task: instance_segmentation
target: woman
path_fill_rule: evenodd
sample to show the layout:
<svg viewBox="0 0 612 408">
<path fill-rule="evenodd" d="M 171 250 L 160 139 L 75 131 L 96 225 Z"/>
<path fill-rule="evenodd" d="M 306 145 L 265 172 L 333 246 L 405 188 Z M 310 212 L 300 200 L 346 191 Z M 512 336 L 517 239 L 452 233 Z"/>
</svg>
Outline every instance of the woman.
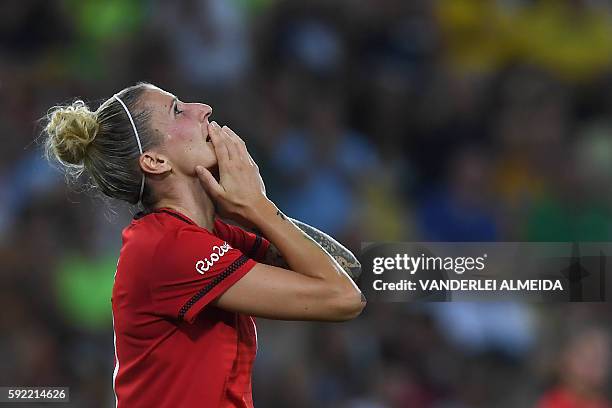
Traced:
<svg viewBox="0 0 612 408">
<path fill-rule="evenodd" d="M 365 306 L 365 299 L 347 273 L 359 272 L 359 264 L 352 254 L 328 236 L 307 226 L 301 225 L 314 239 L 305 234 L 268 199 L 257 166 L 249 154 L 243 141 L 230 129 L 208 121 L 213 109 L 205 104 L 180 102 L 175 96 L 152 85 L 142 83 L 123 90 L 106 101 L 94 113 L 81 101 L 51 110 L 45 129 L 47 154 L 58 160 L 69 176 L 89 175 L 92 185 L 107 196 L 145 207 L 122 233 L 123 243 L 118 262 L 112 296 L 115 343 L 114 387 L 117 407 L 252 407 L 251 373 L 257 345 L 253 316 L 273 319 L 342 321 L 356 317 Z M 258 230 L 264 237 L 224 223 L 217 215 Z"/>
</svg>

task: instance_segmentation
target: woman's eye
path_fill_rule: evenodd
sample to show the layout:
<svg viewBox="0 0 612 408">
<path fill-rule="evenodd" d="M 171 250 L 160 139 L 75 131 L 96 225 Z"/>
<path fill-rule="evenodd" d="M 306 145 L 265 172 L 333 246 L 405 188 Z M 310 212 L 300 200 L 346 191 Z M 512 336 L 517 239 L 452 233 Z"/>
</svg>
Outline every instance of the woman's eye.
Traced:
<svg viewBox="0 0 612 408">
<path fill-rule="evenodd" d="M 183 111 L 178 109 L 178 104 L 175 104 L 174 108 L 174 112 L 176 116 L 177 115 L 183 112 Z"/>
</svg>

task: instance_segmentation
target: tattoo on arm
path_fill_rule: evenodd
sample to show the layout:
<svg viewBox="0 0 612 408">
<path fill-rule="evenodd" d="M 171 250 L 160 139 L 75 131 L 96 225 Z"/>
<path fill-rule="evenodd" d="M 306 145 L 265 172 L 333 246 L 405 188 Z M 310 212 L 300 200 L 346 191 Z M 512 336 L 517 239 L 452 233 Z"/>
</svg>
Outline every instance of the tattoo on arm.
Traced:
<svg viewBox="0 0 612 408">
<path fill-rule="evenodd" d="M 289 265 L 287 263 L 280 252 L 274 244 L 270 243 L 270 244 L 264 258 L 263 263 L 270 265 L 279 267 L 284 268 L 288 268 Z"/>
<path fill-rule="evenodd" d="M 351 252 L 330 236 L 313 227 L 299 221 L 289 218 L 295 225 L 306 234 L 305 238 L 311 239 L 317 243 L 331 256 L 335 259 L 338 263 L 353 279 L 357 279 L 361 272 L 361 264 Z M 288 266 L 282 255 L 275 246 L 271 244 L 265 256 L 264 263 L 285 268 L 289 267 Z M 283 214 L 280 211 L 276 213 L 285 219 Z"/>
<path fill-rule="evenodd" d="M 290 220 L 301 230 L 316 242 L 339 263 L 342 268 L 355 280 L 361 273 L 361 264 L 353 254 L 346 248 L 329 235 L 309 225 L 294 219 Z"/>
</svg>

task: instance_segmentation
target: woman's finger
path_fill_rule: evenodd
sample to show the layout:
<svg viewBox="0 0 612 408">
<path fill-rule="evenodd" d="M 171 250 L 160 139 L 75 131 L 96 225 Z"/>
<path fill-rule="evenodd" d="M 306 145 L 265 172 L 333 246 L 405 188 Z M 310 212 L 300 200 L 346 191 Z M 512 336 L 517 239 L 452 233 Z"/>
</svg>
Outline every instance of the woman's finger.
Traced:
<svg viewBox="0 0 612 408">
<path fill-rule="evenodd" d="M 231 154 L 232 160 L 236 161 L 236 164 L 240 162 L 244 163 L 248 163 L 248 160 L 242 150 L 240 141 L 231 134 L 228 130 L 229 129 L 226 125 L 222 129 L 223 133 L 227 136 L 228 142 L 228 148 L 231 149 Z"/>
<path fill-rule="evenodd" d="M 227 125 L 223 126 L 223 130 L 229 135 L 236 144 L 237 149 L 243 159 L 246 160 L 250 161 L 249 158 L 248 150 L 247 150 L 245 142 L 229 127 Z"/>
<path fill-rule="evenodd" d="M 214 122 L 209 123 L 209 134 L 217 157 L 218 165 L 221 170 L 225 170 L 229 164 L 230 158 L 229 151 L 227 145 L 227 137 L 223 135 L 221 129 L 217 123 L 213 121 Z"/>
<path fill-rule="evenodd" d="M 248 151 L 247 152 L 247 156 L 248 154 L 249 161 L 254 167 L 259 168 L 257 164 L 252 157 Z"/>
<path fill-rule="evenodd" d="M 222 196 L 225 191 L 223 187 L 219 184 L 211 173 L 207 169 L 202 166 L 196 166 L 196 172 L 201 184 L 213 199 L 218 199 Z"/>
<path fill-rule="evenodd" d="M 242 138 L 232 130 L 229 126 L 225 125 L 223 126 L 223 130 L 227 132 L 233 139 L 234 140 L 242 146 L 246 146 L 245 143 Z"/>
<path fill-rule="evenodd" d="M 239 142 L 240 149 L 250 163 L 256 167 L 258 167 L 256 163 L 250 154 L 243 139 L 230 128 L 227 126 L 222 127 Z"/>
<path fill-rule="evenodd" d="M 221 130 L 225 137 L 226 137 L 228 149 L 230 153 L 231 160 L 240 160 L 244 157 L 243 156 L 240 150 L 239 145 L 229 132 L 227 132 L 227 128 L 225 125 Z"/>
</svg>

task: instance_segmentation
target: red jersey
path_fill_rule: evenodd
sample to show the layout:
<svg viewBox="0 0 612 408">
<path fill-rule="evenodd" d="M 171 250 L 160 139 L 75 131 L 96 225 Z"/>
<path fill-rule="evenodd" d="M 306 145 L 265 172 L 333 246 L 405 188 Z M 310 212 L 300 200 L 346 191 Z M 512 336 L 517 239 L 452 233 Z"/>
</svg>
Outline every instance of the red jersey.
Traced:
<svg viewBox="0 0 612 408">
<path fill-rule="evenodd" d="M 252 407 L 251 373 L 257 346 L 255 321 L 251 316 L 225 311 L 208 304 L 244 276 L 264 255 L 270 243 L 261 237 L 216 219 L 213 232 L 200 227 L 187 217 L 171 209 L 159 209 L 154 212 L 135 219 L 122 232 L 123 243 L 119 258 L 112 295 L 113 320 L 115 336 L 115 368 L 113 376 L 116 403 L 119 408 L 182 407 Z"/>
</svg>

